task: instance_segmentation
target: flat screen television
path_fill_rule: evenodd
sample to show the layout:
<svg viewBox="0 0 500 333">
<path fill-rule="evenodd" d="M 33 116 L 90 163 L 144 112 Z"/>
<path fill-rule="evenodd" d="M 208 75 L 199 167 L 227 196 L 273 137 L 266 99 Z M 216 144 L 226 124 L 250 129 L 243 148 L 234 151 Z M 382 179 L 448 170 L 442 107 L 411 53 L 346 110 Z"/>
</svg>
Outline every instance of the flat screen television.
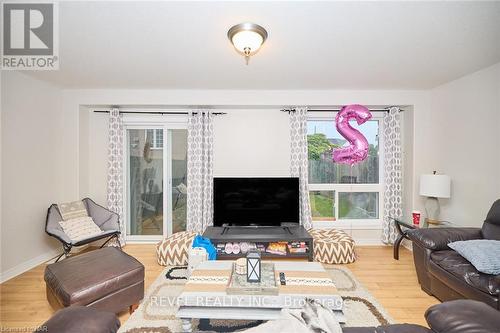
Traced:
<svg viewBox="0 0 500 333">
<path fill-rule="evenodd" d="M 279 226 L 283 224 L 299 224 L 299 178 L 224 178 L 215 177 L 214 180 L 214 226 Z"/>
</svg>

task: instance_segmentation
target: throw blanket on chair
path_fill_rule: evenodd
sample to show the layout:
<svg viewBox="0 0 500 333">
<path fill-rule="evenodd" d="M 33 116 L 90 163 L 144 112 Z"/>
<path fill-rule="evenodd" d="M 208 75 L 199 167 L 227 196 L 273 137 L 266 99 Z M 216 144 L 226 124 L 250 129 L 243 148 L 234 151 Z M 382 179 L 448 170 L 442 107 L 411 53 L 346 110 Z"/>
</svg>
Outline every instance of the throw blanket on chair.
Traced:
<svg viewBox="0 0 500 333">
<path fill-rule="evenodd" d="M 283 309 L 282 312 L 282 319 L 271 321 L 245 331 L 243 333 L 263 333 L 276 332 L 299 333 L 342 333 L 341 327 L 332 311 L 314 300 L 308 299 L 305 305 L 302 309 L 295 310 Z"/>
</svg>

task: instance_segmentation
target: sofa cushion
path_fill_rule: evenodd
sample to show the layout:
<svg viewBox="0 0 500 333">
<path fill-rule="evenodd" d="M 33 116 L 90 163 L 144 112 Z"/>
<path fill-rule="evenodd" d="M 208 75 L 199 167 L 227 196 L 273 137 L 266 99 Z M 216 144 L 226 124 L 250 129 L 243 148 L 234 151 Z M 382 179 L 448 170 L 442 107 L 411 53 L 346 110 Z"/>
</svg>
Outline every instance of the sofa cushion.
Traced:
<svg viewBox="0 0 500 333">
<path fill-rule="evenodd" d="M 431 255 L 431 261 L 449 273 L 473 287 L 491 295 L 500 295 L 500 276 L 485 274 L 480 272 L 468 261 L 455 251 L 451 250 L 435 251 Z"/>
<path fill-rule="evenodd" d="M 117 332 L 120 326 L 120 322 L 114 313 L 103 311 L 99 311 L 92 308 L 81 306 L 72 306 L 58 311 L 46 322 L 40 326 L 41 327 L 34 332 L 67 333 L 113 333 Z"/>
<path fill-rule="evenodd" d="M 480 272 L 487 274 L 497 275 L 500 274 L 500 241 L 483 239 L 481 240 L 458 241 L 448 244 L 448 246 L 457 252 L 466 259 Z"/>
<path fill-rule="evenodd" d="M 71 257 L 56 263 L 51 264 L 46 267 L 44 276 L 47 286 L 58 299 L 63 306 L 78 305 L 87 305 L 96 300 L 100 299 L 117 291 L 141 282 L 144 280 L 144 267 L 139 261 L 118 249 L 113 247 L 107 247 Z"/>
</svg>

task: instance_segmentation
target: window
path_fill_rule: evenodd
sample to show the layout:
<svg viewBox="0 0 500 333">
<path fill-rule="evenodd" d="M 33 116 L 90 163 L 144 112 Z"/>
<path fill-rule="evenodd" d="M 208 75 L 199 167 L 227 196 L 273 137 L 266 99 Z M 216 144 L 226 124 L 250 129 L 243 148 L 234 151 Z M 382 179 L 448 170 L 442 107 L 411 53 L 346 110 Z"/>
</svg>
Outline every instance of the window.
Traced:
<svg viewBox="0 0 500 333">
<path fill-rule="evenodd" d="M 357 125 L 355 121 L 351 122 L 352 126 L 360 131 L 366 138 L 369 144 L 369 155 L 364 161 L 353 166 L 333 162 L 333 150 L 349 144 L 336 130 L 334 113 L 322 114 L 311 112 L 308 122 L 309 185 L 312 216 L 314 221 L 328 221 L 346 225 L 380 223 L 381 218 L 382 198 L 383 189 L 381 157 L 383 153 L 379 133 L 382 133 L 382 114 L 374 114 L 372 119 L 361 126 Z"/>
<path fill-rule="evenodd" d="M 149 143 L 151 149 L 163 149 L 163 130 L 161 129 L 150 129 L 146 130 L 146 142 Z"/>
</svg>

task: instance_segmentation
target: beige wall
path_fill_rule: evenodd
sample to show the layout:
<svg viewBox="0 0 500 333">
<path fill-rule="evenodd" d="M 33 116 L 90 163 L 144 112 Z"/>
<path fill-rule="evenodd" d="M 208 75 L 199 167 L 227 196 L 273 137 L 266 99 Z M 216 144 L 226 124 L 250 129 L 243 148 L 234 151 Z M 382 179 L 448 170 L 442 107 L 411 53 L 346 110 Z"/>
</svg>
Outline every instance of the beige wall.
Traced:
<svg viewBox="0 0 500 333">
<path fill-rule="evenodd" d="M 227 115 L 217 117 L 214 121 L 214 176 L 230 177 L 255 176 L 268 177 L 279 176 L 290 176 L 290 140 L 288 115 L 276 109 L 256 109 L 252 110 L 225 110 Z"/>
<path fill-rule="evenodd" d="M 405 113 L 404 122 L 408 129 L 405 133 L 405 164 L 408 171 L 405 175 L 405 211 L 406 215 L 420 203 L 415 195 L 415 170 L 424 169 L 425 159 L 419 159 L 416 167 L 414 156 L 423 145 L 419 144 L 415 146 L 414 129 L 429 112 L 428 92 L 421 91 L 220 91 L 130 90 L 65 90 L 63 96 L 65 110 L 73 110 L 66 116 L 74 119 L 66 124 L 68 133 L 80 133 L 68 137 L 68 145 L 72 140 L 86 151 L 91 147 L 92 151 L 88 153 L 89 158 L 81 159 L 88 154 L 70 152 L 75 155 L 66 162 L 77 165 L 66 168 L 66 177 L 71 185 L 67 189 L 74 189 L 67 195 L 78 197 L 88 195 L 104 202 L 105 198 L 107 127 L 107 118 L 106 114 L 84 113 L 89 119 L 82 119 L 81 105 L 101 105 L 90 109 L 100 108 L 107 105 L 169 105 L 173 106 L 192 105 L 215 105 L 223 108 L 227 115 L 216 118 L 214 122 L 215 137 L 214 142 L 214 171 L 216 176 L 289 176 L 289 138 L 287 114 L 279 111 L 282 105 L 341 105 L 356 102 L 368 105 L 410 105 Z M 360 229 L 353 232 L 359 243 L 375 244 L 380 241 L 380 230 L 372 229 Z M 86 130 L 81 128 L 91 126 Z"/>
<path fill-rule="evenodd" d="M 79 189 L 78 198 L 90 197 L 97 202 L 104 205 L 106 201 L 107 172 L 108 138 L 108 115 L 103 113 L 96 113 L 92 112 L 93 108 L 81 107 L 79 117 L 80 121 L 79 128 L 79 145 L 80 149 L 79 156 Z"/>
<path fill-rule="evenodd" d="M 34 262 L 49 258 L 56 248 L 57 243 L 45 234 L 44 227 L 47 208 L 52 203 L 62 200 L 61 191 L 64 185 L 59 176 L 60 171 L 64 164 L 61 143 L 64 139 L 61 135 L 61 90 L 51 85 L 17 72 L 5 71 L 2 75 L 2 102 L 1 144 L 2 176 L 1 193 L 2 201 L 1 224 L 1 266 L 2 280 L 12 274 L 18 273 L 23 264 Z"/>
<path fill-rule="evenodd" d="M 451 176 L 452 182 L 452 193 L 450 199 L 440 199 L 442 210 L 441 218 L 455 222 L 461 225 L 480 226 L 483 222 L 487 212 L 493 201 L 500 198 L 500 179 L 498 175 L 500 167 L 500 63 L 431 90 L 431 103 L 432 109 L 431 118 L 427 128 L 428 134 L 432 139 L 426 153 L 431 157 L 432 163 L 431 168 L 427 172 L 434 170 Z"/>
</svg>

